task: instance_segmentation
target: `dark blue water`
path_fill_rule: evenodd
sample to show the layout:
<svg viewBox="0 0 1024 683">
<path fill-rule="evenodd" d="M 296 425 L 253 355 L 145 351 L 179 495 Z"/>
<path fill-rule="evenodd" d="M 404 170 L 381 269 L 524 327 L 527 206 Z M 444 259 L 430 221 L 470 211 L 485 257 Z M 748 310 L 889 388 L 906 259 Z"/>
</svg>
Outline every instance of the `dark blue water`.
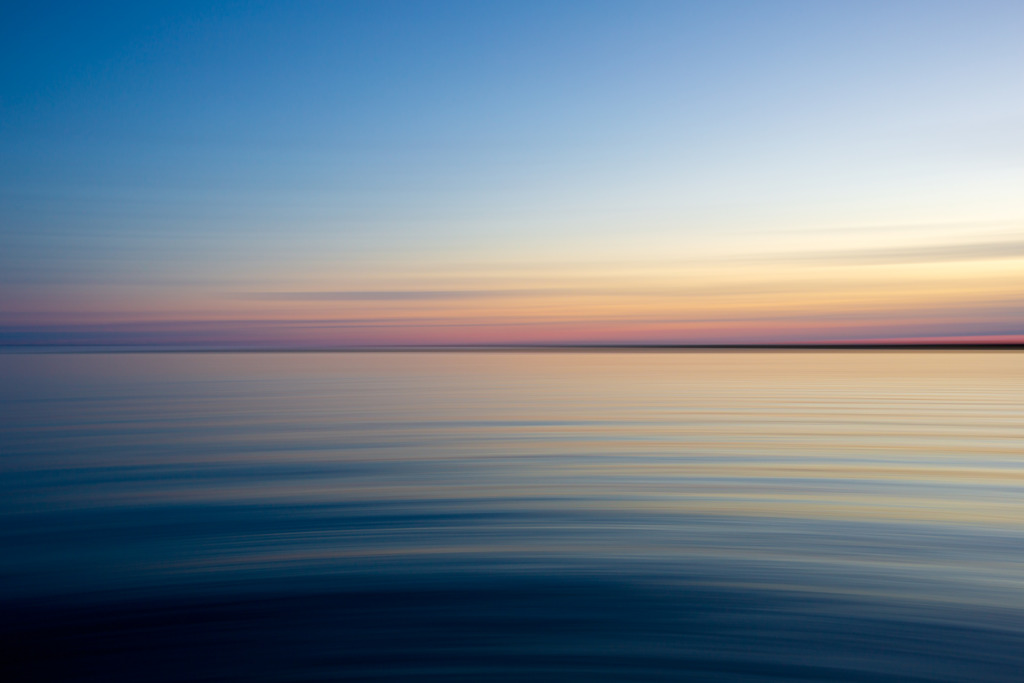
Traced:
<svg viewBox="0 0 1024 683">
<path fill-rule="evenodd" d="M 1024 354 L 1017 352 L 176 354 L 0 355 L 0 595 L 4 680 L 162 681 L 493 680 L 566 681 L 1024 681 Z"/>
</svg>

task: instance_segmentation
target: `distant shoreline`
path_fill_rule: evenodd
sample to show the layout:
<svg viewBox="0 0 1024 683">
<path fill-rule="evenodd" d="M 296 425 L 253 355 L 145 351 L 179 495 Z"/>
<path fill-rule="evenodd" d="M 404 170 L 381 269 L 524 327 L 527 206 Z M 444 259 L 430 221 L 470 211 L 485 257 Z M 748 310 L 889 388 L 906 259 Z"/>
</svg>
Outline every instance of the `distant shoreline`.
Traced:
<svg viewBox="0 0 1024 683">
<path fill-rule="evenodd" d="M 470 345 L 379 346 L 290 348 L 284 347 L 199 347 L 146 345 L 126 346 L 96 345 L 0 345 L 0 354 L 147 353 L 379 353 L 530 352 L 660 352 L 711 351 L 1023 351 L 1024 344 L 972 343 L 908 343 L 904 344 L 854 343 L 813 343 L 807 344 L 618 344 Z"/>
</svg>

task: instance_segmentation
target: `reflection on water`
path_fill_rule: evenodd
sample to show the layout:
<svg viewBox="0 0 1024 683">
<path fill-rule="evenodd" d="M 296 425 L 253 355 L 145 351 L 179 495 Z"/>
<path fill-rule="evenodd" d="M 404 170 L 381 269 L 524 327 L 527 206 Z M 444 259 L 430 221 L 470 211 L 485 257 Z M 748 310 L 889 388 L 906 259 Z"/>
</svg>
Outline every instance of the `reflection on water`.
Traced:
<svg viewBox="0 0 1024 683">
<path fill-rule="evenodd" d="M 1016 352 L 872 352 L 178 354 L 0 355 L 0 594 L 7 667 L 31 680 L 637 680 L 1018 681 L 1024 668 L 1024 355 Z"/>
</svg>

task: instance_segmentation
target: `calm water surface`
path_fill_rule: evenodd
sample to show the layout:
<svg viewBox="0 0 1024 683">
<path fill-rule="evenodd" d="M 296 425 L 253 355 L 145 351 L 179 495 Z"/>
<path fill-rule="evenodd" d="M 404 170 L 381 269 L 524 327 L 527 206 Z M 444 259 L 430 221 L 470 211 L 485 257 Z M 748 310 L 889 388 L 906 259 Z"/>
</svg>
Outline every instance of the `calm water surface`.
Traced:
<svg viewBox="0 0 1024 683">
<path fill-rule="evenodd" d="M 0 354 L 0 594 L 5 680 L 302 681 L 355 680 L 1024 681 L 1024 352 L 810 352 L 194 354 Z"/>
</svg>

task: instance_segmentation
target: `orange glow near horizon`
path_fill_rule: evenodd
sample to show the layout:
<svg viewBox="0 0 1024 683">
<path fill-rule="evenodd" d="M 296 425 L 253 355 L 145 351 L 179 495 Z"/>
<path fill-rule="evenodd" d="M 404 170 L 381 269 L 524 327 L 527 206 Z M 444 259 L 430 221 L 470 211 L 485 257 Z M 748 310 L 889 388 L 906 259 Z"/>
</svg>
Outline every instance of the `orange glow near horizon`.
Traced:
<svg viewBox="0 0 1024 683">
<path fill-rule="evenodd" d="M 900 245 L 869 231 L 839 238 L 826 236 L 801 246 L 780 239 L 771 252 L 762 244 L 672 257 L 672 251 L 638 260 L 586 259 L 582 250 L 575 261 L 482 254 L 464 261 L 436 257 L 419 262 L 393 261 L 351 270 L 312 266 L 301 271 L 276 270 L 254 279 L 128 287 L 121 285 L 39 289 L 32 295 L 8 301 L 3 312 L 15 339 L 56 343 L 319 347 L 413 345 L 550 344 L 735 344 L 986 339 L 1013 340 L 1023 335 L 1024 250 L 1004 232 L 982 238 L 962 233 L 942 240 L 906 237 Z"/>
</svg>

